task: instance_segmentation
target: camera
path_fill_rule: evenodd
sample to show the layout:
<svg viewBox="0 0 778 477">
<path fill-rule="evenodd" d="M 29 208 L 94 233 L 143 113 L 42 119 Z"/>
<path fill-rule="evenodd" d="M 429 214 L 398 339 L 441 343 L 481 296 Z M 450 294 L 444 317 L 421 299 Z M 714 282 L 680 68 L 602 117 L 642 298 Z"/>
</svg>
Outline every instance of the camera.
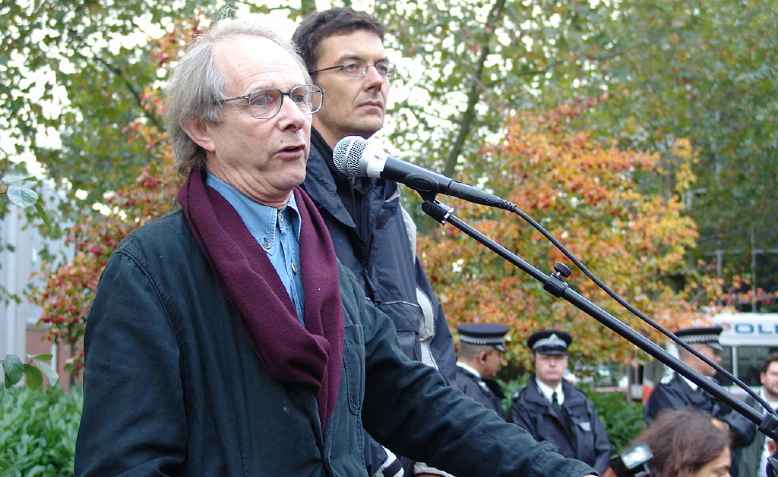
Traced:
<svg viewBox="0 0 778 477">
<path fill-rule="evenodd" d="M 618 477 L 650 477 L 650 473 L 649 464 L 653 458 L 653 454 L 647 444 L 642 443 L 638 443 L 623 450 L 623 452 L 612 457 L 610 461 L 610 467 Z"/>
</svg>

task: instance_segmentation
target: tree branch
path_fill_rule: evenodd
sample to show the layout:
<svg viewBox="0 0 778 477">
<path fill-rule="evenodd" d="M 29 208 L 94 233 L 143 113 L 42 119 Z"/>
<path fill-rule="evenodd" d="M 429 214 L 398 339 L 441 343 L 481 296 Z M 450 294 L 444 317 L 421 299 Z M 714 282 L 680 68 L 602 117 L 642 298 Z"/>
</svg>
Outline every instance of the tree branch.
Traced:
<svg viewBox="0 0 778 477">
<path fill-rule="evenodd" d="M 476 71 L 472 77 L 468 95 L 467 107 L 462 117 L 460 124 L 460 128 L 454 141 L 453 145 L 445 162 L 444 170 L 444 174 L 450 177 L 454 174 L 458 160 L 463 148 L 465 142 L 472 129 L 475 118 L 475 109 L 479 99 L 481 90 L 480 84 L 484 69 L 486 60 L 490 52 L 490 44 L 491 36 L 487 36 L 484 40 L 477 63 Z M 486 21 L 486 31 L 491 28 L 489 35 L 493 35 L 496 28 L 496 20 L 501 17 L 505 4 L 505 0 L 497 0 L 490 11 Z"/>
</svg>

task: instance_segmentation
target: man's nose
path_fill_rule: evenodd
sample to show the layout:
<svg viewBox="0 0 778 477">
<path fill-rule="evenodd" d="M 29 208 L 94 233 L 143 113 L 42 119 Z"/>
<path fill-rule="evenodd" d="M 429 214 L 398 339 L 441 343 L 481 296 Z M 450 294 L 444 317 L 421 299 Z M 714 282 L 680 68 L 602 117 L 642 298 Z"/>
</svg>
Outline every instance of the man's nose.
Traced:
<svg viewBox="0 0 778 477">
<path fill-rule="evenodd" d="M 278 114 L 282 128 L 293 127 L 296 131 L 303 127 L 306 121 L 310 116 L 304 112 L 296 103 L 286 96 L 282 96 L 282 102 L 281 109 Z"/>
<path fill-rule="evenodd" d="M 365 74 L 365 78 L 366 84 L 368 88 L 381 87 L 386 80 L 386 78 L 379 73 L 375 65 L 368 65 Z"/>
</svg>

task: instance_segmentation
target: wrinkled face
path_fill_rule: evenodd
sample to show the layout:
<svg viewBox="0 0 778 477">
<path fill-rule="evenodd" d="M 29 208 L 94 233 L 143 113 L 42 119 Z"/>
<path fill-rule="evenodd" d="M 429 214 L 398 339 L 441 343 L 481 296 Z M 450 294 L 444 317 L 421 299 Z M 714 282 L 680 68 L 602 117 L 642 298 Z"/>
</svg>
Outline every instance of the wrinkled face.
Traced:
<svg viewBox="0 0 778 477">
<path fill-rule="evenodd" d="M 765 372 L 760 374 L 760 381 L 767 396 L 772 400 L 778 400 L 778 362 L 771 362 Z"/>
<path fill-rule="evenodd" d="M 545 384 L 551 387 L 556 387 L 561 381 L 567 368 L 568 360 L 567 355 L 552 355 L 540 353 L 533 353 L 534 365 L 536 377 Z"/>
<path fill-rule="evenodd" d="M 503 357 L 501 352 L 496 349 L 490 349 L 482 354 L 480 375 L 484 379 L 491 379 L 495 377 L 499 371 L 503 363 Z"/>
<path fill-rule="evenodd" d="M 369 67 L 365 78 L 350 77 L 340 70 L 336 69 L 316 73 L 314 81 L 325 90 L 324 103 L 321 110 L 315 115 L 313 125 L 331 147 L 345 136 L 356 135 L 368 138 L 383 126 L 385 109 L 389 87 L 388 81 L 381 76 L 374 67 Z M 318 62 L 314 70 L 352 62 L 359 62 L 371 64 L 387 59 L 381 39 L 374 33 L 364 30 L 358 30 L 347 34 L 331 36 L 322 41 L 318 47 Z"/>
<path fill-rule="evenodd" d="M 696 472 L 692 472 L 688 477 L 730 477 L 730 472 L 731 460 L 729 448 L 725 447 L 719 455 L 718 457 L 706 464 Z"/>
<path fill-rule="evenodd" d="M 213 173 L 256 200 L 267 205 L 284 205 L 293 188 L 304 181 L 309 145 L 311 116 L 304 113 L 289 97 L 284 97 L 279 113 L 270 119 L 256 119 L 250 115 L 244 101 L 224 103 L 221 120 L 217 123 L 205 123 L 202 127 L 202 137 L 195 141 L 207 151 L 207 168 Z M 307 83 L 301 66 L 291 54 L 271 40 L 253 36 L 237 36 L 214 45 L 214 60 L 225 79 L 225 96 L 230 97 L 241 96 L 265 88 L 277 88 L 286 93 L 292 86 Z"/>
</svg>

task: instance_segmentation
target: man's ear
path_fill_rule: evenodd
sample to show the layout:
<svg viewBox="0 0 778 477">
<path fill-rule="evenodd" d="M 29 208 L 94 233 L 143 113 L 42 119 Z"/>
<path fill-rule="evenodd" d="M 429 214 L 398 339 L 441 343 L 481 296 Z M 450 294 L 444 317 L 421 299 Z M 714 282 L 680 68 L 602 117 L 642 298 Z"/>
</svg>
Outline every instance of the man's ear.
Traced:
<svg viewBox="0 0 778 477">
<path fill-rule="evenodd" d="M 201 119 L 188 118 L 181 121 L 181 126 L 182 128 L 192 140 L 195 143 L 206 151 L 213 152 L 215 148 L 211 134 L 211 129 L 208 123 Z"/>
</svg>

